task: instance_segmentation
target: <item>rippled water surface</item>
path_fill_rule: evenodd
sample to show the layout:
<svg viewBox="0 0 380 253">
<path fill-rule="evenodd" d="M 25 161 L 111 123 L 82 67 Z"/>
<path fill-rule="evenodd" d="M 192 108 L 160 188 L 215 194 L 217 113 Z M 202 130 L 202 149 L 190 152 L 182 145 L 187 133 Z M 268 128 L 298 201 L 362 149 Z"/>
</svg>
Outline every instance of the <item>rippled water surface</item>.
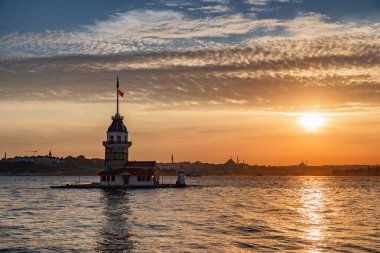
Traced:
<svg viewBox="0 0 380 253">
<path fill-rule="evenodd" d="M 0 250 L 49 252 L 54 251 L 163 252 L 356 252 L 380 252 L 380 178 L 335 177 L 249 177 L 187 178 L 188 183 L 202 186 L 182 189 L 118 190 L 84 189 L 50 189 L 49 186 L 78 180 L 70 177 L 0 177 Z M 96 177 L 89 177 L 81 180 L 96 181 Z"/>
</svg>

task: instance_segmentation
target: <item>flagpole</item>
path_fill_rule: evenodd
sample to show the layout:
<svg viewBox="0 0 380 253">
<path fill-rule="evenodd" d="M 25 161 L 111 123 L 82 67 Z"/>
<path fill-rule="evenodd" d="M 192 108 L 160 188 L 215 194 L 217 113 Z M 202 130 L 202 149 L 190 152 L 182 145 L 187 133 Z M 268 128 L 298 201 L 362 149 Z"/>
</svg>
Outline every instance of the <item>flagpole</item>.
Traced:
<svg viewBox="0 0 380 253">
<path fill-rule="evenodd" d="M 117 116 L 119 113 L 119 80 L 117 75 L 117 86 L 116 84 L 117 90 Z"/>
</svg>

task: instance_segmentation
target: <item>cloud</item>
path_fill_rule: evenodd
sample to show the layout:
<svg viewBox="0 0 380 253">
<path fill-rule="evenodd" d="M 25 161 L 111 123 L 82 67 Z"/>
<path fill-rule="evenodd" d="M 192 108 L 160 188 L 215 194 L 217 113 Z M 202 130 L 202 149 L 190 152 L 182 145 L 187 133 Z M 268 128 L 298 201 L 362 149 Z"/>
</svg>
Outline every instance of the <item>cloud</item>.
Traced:
<svg viewBox="0 0 380 253">
<path fill-rule="evenodd" d="M 380 23 L 362 23 L 346 21 L 347 22 L 339 22 L 341 21 L 332 22 L 327 16 L 316 13 L 306 13 L 308 14 L 301 15 L 297 17 L 290 22 L 286 22 L 286 24 L 282 27 L 287 31 L 289 36 L 304 37 L 331 36 L 329 35 L 346 35 L 379 34 Z"/>
<path fill-rule="evenodd" d="M 152 36 L 156 32 L 163 30 L 161 27 L 167 26 L 171 23 L 183 20 L 184 15 L 179 12 L 168 10 L 164 11 L 142 10 L 135 10 L 124 13 L 118 13 L 110 17 L 108 20 L 95 22 L 95 24 L 83 26 L 86 32 L 97 34 L 109 35 L 114 36 L 127 32 L 129 38 L 134 39 L 134 38 L 141 39 L 142 36 L 139 36 L 139 34 L 143 34 L 145 36 L 151 36 L 147 33 L 152 33 Z"/>
<path fill-rule="evenodd" d="M 188 10 L 193 11 L 201 11 L 207 13 L 219 13 L 226 12 L 230 11 L 230 8 L 226 6 L 220 5 L 214 5 L 210 6 L 205 6 L 193 8 L 188 8 Z"/>
<path fill-rule="evenodd" d="M 1 101 L 56 100 L 105 103 L 113 101 L 113 85 L 116 74 L 119 74 L 123 88 L 126 92 L 127 102 L 138 104 L 152 108 L 213 108 L 218 109 L 227 107 L 251 109 L 256 108 L 273 111 L 284 110 L 297 110 L 308 108 L 315 108 L 327 110 L 341 110 L 358 109 L 358 104 L 363 109 L 379 105 L 380 97 L 380 35 L 363 34 L 335 35 L 312 38 L 308 36 L 295 39 L 280 37 L 246 41 L 247 46 L 226 48 L 215 50 L 202 50 L 182 52 L 162 52 L 133 55 L 87 56 L 72 56 L 31 59 L 6 60 L 0 61 L 0 72 L 1 76 L 0 97 Z"/>
<path fill-rule="evenodd" d="M 231 1 L 229 0 L 202 0 L 203 3 L 212 3 L 223 4 L 227 4 Z"/>
<path fill-rule="evenodd" d="M 245 0 L 244 2 L 247 4 L 259 6 L 267 5 L 269 3 L 288 3 L 292 2 L 295 3 L 299 3 L 303 1 L 301 0 Z"/>
<path fill-rule="evenodd" d="M 375 22 L 332 21 L 326 16 L 316 13 L 302 14 L 293 19 L 257 19 L 253 16 L 230 13 L 226 17 L 215 15 L 204 17 L 190 17 L 178 11 L 166 10 L 157 11 L 147 10 L 134 10 L 113 15 L 109 19 L 96 22 L 71 32 L 53 31 L 42 33 L 11 33 L 0 38 L 0 97 L 2 101 L 54 100 L 103 103 L 113 101 L 112 83 L 117 73 L 125 80 L 128 102 L 156 108 L 205 107 L 264 108 L 268 110 L 279 110 L 320 106 L 324 105 L 328 109 L 340 110 L 355 105 L 378 106 L 380 91 L 380 24 Z"/>
<path fill-rule="evenodd" d="M 160 1 L 160 3 L 166 6 L 171 7 L 182 7 L 191 6 L 192 4 L 192 2 L 188 1 L 168 0 L 163 0 L 165 1 Z"/>
<path fill-rule="evenodd" d="M 257 19 L 253 16 L 249 16 L 242 14 L 231 14 L 226 17 L 220 16 L 214 16 L 191 18 L 179 12 L 169 10 L 163 11 L 141 10 L 115 14 L 105 21 L 98 21 L 91 25 L 82 26 L 79 30 L 70 32 L 56 31 L 50 31 L 42 33 L 11 33 L 0 38 L 0 58 L 29 57 L 48 57 L 60 55 L 74 55 L 79 54 L 94 55 L 127 54 L 172 51 L 181 51 L 205 49 L 220 49 L 231 46 L 242 46 L 249 45 L 255 42 L 285 38 L 312 38 L 324 36 L 345 36 L 378 35 L 380 30 L 380 23 L 333 22 L 325 16 L 315 13 L 304 14 L 291 20 L 281 19 Z M 223 6 L 216 5 L 207 10 L 211 11 L 215 8 L 223 8 L 219 10 L 224 12 Z"/>
</svg>

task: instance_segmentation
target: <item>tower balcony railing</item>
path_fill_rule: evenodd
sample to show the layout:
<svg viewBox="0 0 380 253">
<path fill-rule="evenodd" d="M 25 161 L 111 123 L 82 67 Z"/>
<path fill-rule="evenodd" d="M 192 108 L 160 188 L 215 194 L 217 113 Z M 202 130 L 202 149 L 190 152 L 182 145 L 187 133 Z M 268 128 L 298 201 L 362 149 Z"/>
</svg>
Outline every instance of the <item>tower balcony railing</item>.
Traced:
<svg viewBox="0 0 380 253">
<path fill-rule="evenodd" d="M 103 145 L 116 144 L 127 144 L 131 145 L 131 142 L 129 141 L 103 141 Z"/>
</svg>

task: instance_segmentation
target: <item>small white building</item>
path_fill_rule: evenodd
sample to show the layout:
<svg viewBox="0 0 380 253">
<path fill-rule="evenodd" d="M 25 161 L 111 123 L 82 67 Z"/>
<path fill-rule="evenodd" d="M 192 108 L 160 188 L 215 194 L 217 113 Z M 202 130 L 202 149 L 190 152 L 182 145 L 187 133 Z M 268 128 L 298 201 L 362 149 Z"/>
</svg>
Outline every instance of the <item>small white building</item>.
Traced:
<svg viewBox="0 0 380 253">
<path fill-rule="evenodd" d="M 100 184 L 103 186 L 122 186 L 126 187 L 141 186 L 151 186 L 159 184 L 159 169 L 155 161 L 134 161 L 132 162 L 127 162 L 124 168 L 115 169 L 111 170 L 106 170 L 99 173 L 100 179 Z"/>
<path fill-rule="evenodd" d="M 155 161 L 128 161 L 128 150 L 132 144 L 128 138 L 128 131 L 123 122 L 123 116 L 120 116 L 119 111 L 119 94 L 123 95 L 124 93 L 119 91 L 119 81 L 117 77 L 117 112 L 112 118 L 112 122 L 107 131 L 107 141 L 102 142 L 105 149 L 105 170 L 99 173 L 100 179 L 100 185 L 105 186 L 122 186 L 126 187 L 141 186 L 152 186 L 159 183 L 159 169 Z"/>
</svg>

